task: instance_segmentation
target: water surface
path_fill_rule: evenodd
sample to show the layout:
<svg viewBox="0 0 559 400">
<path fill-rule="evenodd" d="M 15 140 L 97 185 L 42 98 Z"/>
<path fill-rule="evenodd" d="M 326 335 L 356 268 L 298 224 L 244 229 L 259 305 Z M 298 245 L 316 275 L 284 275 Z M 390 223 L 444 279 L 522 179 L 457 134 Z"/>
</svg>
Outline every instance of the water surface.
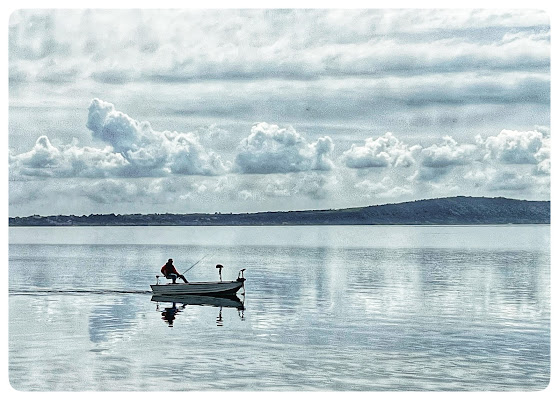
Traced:
<svg viewBox="0 0 559 400">
<path fill-rule="evenodd" d="M 549 226 L 361 226 L 305 227 L 104 227 L 10 228 L 9 267 L 9 372 L 11 385 L 20 391 L 139 390 L 537 390 L 545 388 L 549 380 Z M 217 280 L 216 263 L 224 264 L 224 279 L 235 279 L 240 268 L 246 268 L 246 296 L 239 296 L 243 309 L 236 304 L 188 305 L 152 301 L 149 287 L 162 264 L 171 256 L 181 272 L 205 255 L 210 255 L 186 275 L 189 280 Z"/>
</svg>

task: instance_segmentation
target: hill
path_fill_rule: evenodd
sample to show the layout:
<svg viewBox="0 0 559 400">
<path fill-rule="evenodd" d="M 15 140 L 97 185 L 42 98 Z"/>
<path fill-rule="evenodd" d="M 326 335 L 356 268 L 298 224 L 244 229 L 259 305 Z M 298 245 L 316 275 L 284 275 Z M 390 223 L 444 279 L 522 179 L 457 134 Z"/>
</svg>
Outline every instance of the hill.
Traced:
<svg viewBox="0 0 559 400">
<path fill-rule="evenodd" d="M 126 214 L 122 215 L 106 214 L 41 216 L 13 217 L 9 218 L 9 226 L 176 226 L 229 225 L 233 226 L 250 225 L 463 225 L 486 224 L 550 224 L 550 201 L 532 201 L 503 198 L 468 197 L 460 196 L 455 197 L 413 201 L 409 202 L 343 209 L 231 214 Z"/>
</svg>

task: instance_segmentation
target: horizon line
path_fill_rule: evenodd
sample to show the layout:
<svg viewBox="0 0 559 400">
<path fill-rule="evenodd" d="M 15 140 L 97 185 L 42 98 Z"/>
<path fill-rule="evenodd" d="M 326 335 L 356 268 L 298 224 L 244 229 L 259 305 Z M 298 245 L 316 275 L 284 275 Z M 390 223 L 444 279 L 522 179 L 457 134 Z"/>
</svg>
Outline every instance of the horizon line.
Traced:
<svg viewBox="0 0 559 400">
<path fill-rule="evenodd" d="M 426 198 L 397 202 L 393 202 L 378 204 L 338 208 L 320 209 L 279 210 L 256 211 L 250 212 L 222 212 L 218 211 L 210 212 L 197 212 L 175 213 L 159 213 L 155 212 L 147 213 L 134 213 L 124 214 L 106 213 L 96 214 L 98 213 L 83 214 L 80 216 L 101 215 L 113 215 L 117 216 L 136 215 L 192 215 L 196 214 L 207 215 L 223 214 L 228 215 L 256 214 L 265 213 L 278 213 L 301 212 L 324 211 L 336 211 L 370 207 L 404 204 L 422 201 L 438 200 L 462 198 L 489 199 L 500 199 L 533 202 L 549 202 L 552 200 L 534 200 L 522 199 L 500 196 L 493 197 L 481 196 L 476 196 L 456 195 L 458 196 L 453 196 Z M 26 218 L 38 216 L 40 217 L 63 216 L 79 216 L 74 214 L 62 214 L 58 214 L 44 215 L 36 214 L 24 216 L 9 216 L 9 218 Z"/>
</svg>

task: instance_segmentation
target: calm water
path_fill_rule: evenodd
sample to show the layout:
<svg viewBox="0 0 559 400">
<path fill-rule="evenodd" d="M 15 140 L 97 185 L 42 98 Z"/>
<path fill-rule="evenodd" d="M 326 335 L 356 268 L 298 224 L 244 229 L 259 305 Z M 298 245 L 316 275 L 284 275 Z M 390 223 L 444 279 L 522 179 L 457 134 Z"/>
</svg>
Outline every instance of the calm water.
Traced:
<svg viewBox="0 0 559 400">
<path fill-rule="evenodd" d="M 350 226 L 338 227 L 128 227 L 10 228 L 9 265 L 9 374 L 13 388 L 28 391 L 137 390 L 519 390 L 540 390 L 548 385 L 550 369 L 550 257 L 549 226 L 416 227 Z M 224 279 L 235 279 L 240 268 L 246 268 L 246 295 L 238 298 L 245 303 L 208 305 L 160 303 L 153 301 L 148 289 L 163 263 L 171 256 L 180 272 L 208 253 L 208 257 L 186 274 L 189 280 L 217 280 L 216 263 L 224 264 Z"/>
</svg>

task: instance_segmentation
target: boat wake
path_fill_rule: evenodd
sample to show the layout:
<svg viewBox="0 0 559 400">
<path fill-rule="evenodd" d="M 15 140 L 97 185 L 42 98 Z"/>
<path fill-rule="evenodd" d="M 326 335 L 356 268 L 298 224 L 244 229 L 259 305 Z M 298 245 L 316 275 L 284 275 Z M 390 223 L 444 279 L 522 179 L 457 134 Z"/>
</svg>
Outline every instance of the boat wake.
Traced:
<svg viewBox="0 0 559 400">
<path fill-rule="evenodd" d="M 61 295 L 75 295 L 104 294 L 108 294 L 112 295 L 117 294 L 152 294 L 152 292 L 148 290 L 129 290 L 93 289 L 33 289 L 13 290 L 9 289 L 9 295 L 19 296 L 32 295 L 50 295 L 54 294 Z"/>
</svg>

